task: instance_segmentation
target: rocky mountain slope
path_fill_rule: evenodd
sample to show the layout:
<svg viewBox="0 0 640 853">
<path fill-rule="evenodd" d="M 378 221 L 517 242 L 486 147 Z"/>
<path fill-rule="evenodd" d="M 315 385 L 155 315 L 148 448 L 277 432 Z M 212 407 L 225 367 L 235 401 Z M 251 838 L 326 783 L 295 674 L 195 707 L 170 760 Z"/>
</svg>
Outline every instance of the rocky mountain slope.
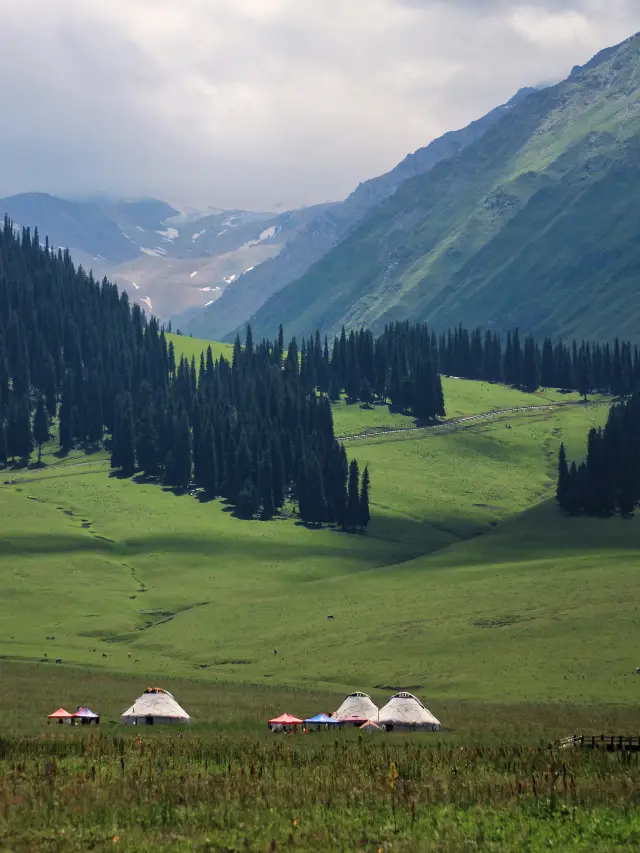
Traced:
<svg viewBox="0 0 640 853">
<path fill-rule="evenodd" d="M 209 210 L 194 214 L 186 214 L 158 199 L 118 200 L 95 196 L 87 200 L 68 200 L 42 193 L 25 193 L 0 200 L 0 212 L 8 214 L 17 226 L 37 226 L 42 240 L 47 236 L 53 245 L 70 249 L 74 260 L 99 277 L 106 275 L 126 290 L 135 299 L 164 320 L 211 303 L 240 275 L 281 251 L 286 242 L 327 206 L 323 205 L 278 214 L 237 210 Z"/>
<path fill-rule="evenodd" d="M 360 221 L 375 207 L 394 193 L 402 183 L 433 168 L 437 163 L 454 156 L 480 137 L 506 113 L 536 90 L 529 88 L 520 90 L 507 104 L 498 107 L 461 130 L 450 132 L 408 156 L 389 172 L 360 184 L 344 202 L 332 205 L 323 210 L 289 240 L 278 255 L 243 275 L 226 290 L 222 297 L 203 312 L 194 316 L 186 326 L 194 335 L 219 339 L 233 333 L 235 329 L 264 304 L 270 296 L 301 276 L 328 252 Z"/>
<path fill-rule="evenodd" d="M 317 328 L 333 333 L 342 325 L 381 328 L 385 322 L 410 317 L 444 327 L 460 322 L 505 329 L 518 325 L 522 331 L 563 336 L 622 337 L 640 340 L 640 240 L 640 208 L 636 201 L 640 183 L 640 35 L 619 45 L 605 50 L 558 85 L 534 93 L 517 104 L 470 146 L 421 175 L 403 183 L 396 193 L 373 210 L 345 239 L 303 276 L 269 299 L 251 320 L 255 336 L 273 335 L 282 321 L 288 334 L 310 334 Z"/>
</svg>

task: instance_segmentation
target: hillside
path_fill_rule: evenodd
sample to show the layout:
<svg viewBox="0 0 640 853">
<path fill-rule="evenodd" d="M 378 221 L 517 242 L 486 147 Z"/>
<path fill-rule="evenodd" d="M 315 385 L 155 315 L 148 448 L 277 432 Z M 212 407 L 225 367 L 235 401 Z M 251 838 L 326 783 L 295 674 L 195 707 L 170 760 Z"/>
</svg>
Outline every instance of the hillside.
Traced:
<svg viewBox="0 0 640 853">
<path fill-rule="evenodd" d="M 288 334 L 309 335 L 317 328 L 330 333 L 343 325 L 381 328 L 386 321 L 407 318 L 428 320 L 432 326 L 483 325 L 502 331 L 515 326 L 538 335 L 610 338 L 620 336 L 639 341 L 640 295 L 636 283 L 640 260 L 640 248 L 635 238 L 640 224 L 636 198 L 640 173 L 640 108 L 638 71 L 639 35 L 616 47 L 604 51 L 557 86 L 533 93 L 510 110 L 481 137 L 455 157 L 437 164 L 431 171 L 406 182 L 305 275 L 271 298 L 251 319 L 254 335 L 270 335 L 283 322 Z"/>
<path fill-rule="evenodd" d="M 222 339 L 226 335 L 232 335 L 235 329 L 263 305 L 270 296 L 301 276 L 317 261 L 328 252 L 375 207 L 394 193 L 402 183 L 433 168 L 437 163 L 453 157 L 481 136 L 515 105 L 528 97 L 536 89 L 526 88 L 521 90 L 507 103 L 498 107 L 461 130 L 450 132 L 426 146 L 409 155 L 389 172 L 360 184 L 344 202 L 326 207 L 290 238 L 278 255 L 241 276 L 225 292 L 222 297 L 204 311 L 193 316 L 186 325 L 187 329 L 197 335 Z"/>
</svg>

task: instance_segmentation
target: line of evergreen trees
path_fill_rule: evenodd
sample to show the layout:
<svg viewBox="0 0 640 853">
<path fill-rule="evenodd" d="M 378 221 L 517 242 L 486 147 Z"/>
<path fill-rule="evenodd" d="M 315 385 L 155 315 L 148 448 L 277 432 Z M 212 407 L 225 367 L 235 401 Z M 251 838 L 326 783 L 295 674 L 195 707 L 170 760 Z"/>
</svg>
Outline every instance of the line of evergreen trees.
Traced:
<svg viewBox="0 0 640 853">
<path fill-rule="evenodd" d="M 640 502 L 640 393 L 634 393 L 626 401 L 614 404 L 610 410 L 606 426 L 599 429 L 591 429 L 588 436 L 586 460 L 578 466 L 573 461 L 569 467 L 564 444 L 560 447 L 558 463 L 557 500 L 563 510 L 573 515 L 585 514 L 595 516 L 608 516 L 615 512 L 625 515 L 631 514 Z"/>
<path fill-rule="evenodd" d="M 588 341 L 555 344 L 547 337 L 540 346 L 531 335 L 522 340 L 517 329 L 508 333 L 504 342 L 496 332 L 477 329 L 470 331 L 461 327 L 438 334 L 425 324 L 400 322 L 387 325 L 382 335 L 375 339 L 370 331 L 364 329 L 335 337 L 331 348 L 326 338 L 321 343 L 320 334 L 301 343 L 301 371 L 322 391 L 335 401 L 343 388 L 351 400 L 369 404 L 377 400 L 402 411 L 410 411 L 422 421 L 444 416 L 445 408 L 439 374 L 506 384 L 531 392 L 541 386 L 579 392 L 586 398 L 591 391 L 625 396 L 640 387 L 640 351 L 628 343 L 601 344 Z"/>
<path fill-rule="evenodd" d="M 78 445 L 98 447 L 105 439 L 111 451 L 111 465 L 125 476 L 139 473 L 177 490 L 194 487 L 210 497 L 222 496 L 234 505 L 239 516 L 269 518 L 290 499 L 297 503 L 301 520 L 312 524 L 335 523 L 347 531 L 368 526 L 370 481 L 366 468 L 361 479 L 355 459 L 349 464 L 344 446 L 335 440 L 330 401 L 315 390 L 301 373 L 298 349 L 293 341 L 285 357 L 283 334 L 276 343 L 263 342 L 254 347 L 250 329 L 244 349 L 236 341 L 231 364 L 224 357 L 214 362 L 210 348 L 197 364 L 177 357 L 154 317 L 149 319 L 105 278 L 100 284 L 71 262 L 70 254 L 41 246 L 37 229 L 17 236 L 7 217 L 0 235 L 0 465 L 16 459 L 25 461 L 48 440 L 51 422 L 58 417 L 60 449 L 63 453 Z"/>
</svg>

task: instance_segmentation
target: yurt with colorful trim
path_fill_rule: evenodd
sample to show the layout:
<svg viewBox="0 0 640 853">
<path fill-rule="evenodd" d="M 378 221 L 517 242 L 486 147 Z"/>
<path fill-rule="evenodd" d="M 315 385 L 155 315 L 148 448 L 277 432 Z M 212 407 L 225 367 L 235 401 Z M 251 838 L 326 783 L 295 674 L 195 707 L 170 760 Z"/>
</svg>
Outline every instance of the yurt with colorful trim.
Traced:
<svg viewBox="0 0 640 853">
<path fill-rule="evenodd" d="M 189 723 L 191 718 L 188 714 L 177 702 L 171 693 L 161 688 L 150 687 L 123 713 L 120 719 L 120 723 L 126 725 L 145 725 L 160 724 Z"/>
<path fill-rule="evenodd" d="M 400 692 L 394 696 L 380 709 L 377 722 L 389 732 L 395 729 L 413 729 L 425 731 L 435 731 L 440 729 L 440 722 L 422 703 L 415 695 L 405 692 Z"/>
<path fill-rule="evenodd" d="M 354 724 L 361 724 L 369 720 L 377 721 L 379 712 L 377 707 L 366 693 L 358 692 L 354 692 L 347 697 L 335 713 L 334 717 L 343 722 L 347 721 Z"/>
</svg>

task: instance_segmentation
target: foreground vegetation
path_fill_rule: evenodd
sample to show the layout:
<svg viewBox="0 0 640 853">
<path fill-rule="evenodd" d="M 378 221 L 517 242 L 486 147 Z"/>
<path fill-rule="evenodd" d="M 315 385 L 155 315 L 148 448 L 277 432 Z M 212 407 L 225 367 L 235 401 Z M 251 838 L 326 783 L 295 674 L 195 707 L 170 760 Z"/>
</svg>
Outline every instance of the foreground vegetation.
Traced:
<svg viewBox="0 0 640 853">
<path fill-rule="evenodd" d="M 636 755 L 550 749 L 547 742 L 573 731 L 631 730 L 638 719 L 631 708 L 491 704 L 443 700 L 434 707 L 448 728 L 436 735 L 361 735 L 353 729 L 337 733 L 276 735 L 266 732 L 265 719 L 285 709 L 301 715 L 335 707 L 342 697 L 335 693 L 229 684 L 207 685 L 190 680 L 169 679 L 165 682 L 192 715 L 195 724 L 186 728 L 125 729 L 114 725 L 123 709 L 147 683 L 143 679 L 85 670 L 4 663 L 0 664 L 0 689 L 14 698 L 14 708 L 0 710 L 0 848 L 10 850 L 237 851 L 301 850 L 364 851 L 466 851 L 635 850 L 640 842 L 640 764 Z M 71 707 L 78 701 L 87 702 L 103 714 L 101 729 L 46 726 L 44 718 L 59 701 Z"/>
</svg>

